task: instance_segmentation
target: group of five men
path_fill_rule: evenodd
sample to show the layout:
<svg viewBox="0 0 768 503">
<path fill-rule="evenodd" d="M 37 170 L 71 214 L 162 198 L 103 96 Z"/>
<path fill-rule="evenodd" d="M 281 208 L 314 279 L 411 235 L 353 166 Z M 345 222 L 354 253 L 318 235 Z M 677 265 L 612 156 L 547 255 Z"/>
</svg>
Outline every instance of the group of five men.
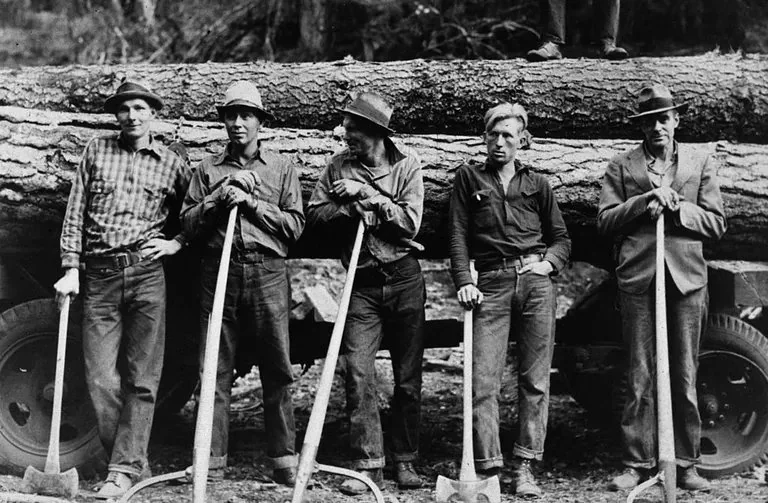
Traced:
<svg viewBox="0 0 768 503">
<path fill-rule="evenodd" d="M 221 152 L 206 158 L 194 170 L 151 136 L 151 123 L 164 102 L 143 84 L 127 80 L 106 103 L 105 110 L 116 115 L 121 134 L 92 140 L 86 147 L 73 183 L 61 236 L 62 278 L 54 285 L 59 298 L 84 291 L 83 341 L 88 387 L 97 416 L 99 435 L 109 457 L 108 475 L 98 494 L 101 498 L 116 498 L 149 473 L 147 450 L 165 343 L 165 279 L 162 261 L 196 239 L 202 244 L 200 332 L 206 334 L 229 210 L 238 209 L 227 282 L 216 383 L 210 478 L 222 478 L 227 462 L 229 404 L 237 346 L 246 337 L 258 342 L 268 454 L 276 481 L 293 486 L 297 464 L 288 327 L 290 299 L 285 257 L 306 226 L 297 169 L 287 157 L 270 152 L 258 138 L 262 124 L 271 118 L 254 83 L 239 80 L 228 88 L 218 113 L 230 140 Z M 519 432 L 513 448 L 516 494 L 529 498 L 542 495 L 531 471 L 531 461 L 542 459 L 547 424 L 550 367 L 554 348 L 556 290 L 551 278 L 568 265 L 571 243 L 548 179 L 517 159 L 517 151 L 530 143 L 527 112 L 518 104 L 501 103 L 485 113 L 486 161 L 462 165 L 457 171 L 448 214 L 451 270 L 459 301 L 475 318 L 473 409 L 476 466 L 483 477 L 498 474 L 504 463 L 499 433 L 499 398 L 509 336 L 516 338 L 519 367 Z M 426 290 L 416 253 L 425 191 L 417 155 L 397 147 L 390 137 L 392 108 L 381 96 L 364 91 L 341 110 L 346 147 L 330 159 L 306 207 L 306 224 L 331 228 L 343 243 L 342 264 L 349 265 L 355 226 L 362 220 L 365 230 L 343 338 L 352 466 L 380 484 L 386 455 L 376 393 L 375 356 L 385 337 L 390 347 L 394 381 L 389 448 L 399 488 L 417 488 L 423 484 L 413 465 L 418 456 Z M 697 353 L 707 303 L 701 239 L 720 237 L 726 226 L 713 164 L 706 155 L 674 142 L 679 110 L 665 86 L 653 85 L 641 91 L 637 119 L 646 138 L 641 146 L 612 160 L 605 175 L 598 216 L 598 229 L 617 238 L 617 264 L 624 334 L 629 352 L 630 391 L 622 420 L 626 470 L 611 482 L 611 489 L 628 489 L 642 481 L 653 467 L 652 329 L 654 221 L 662 211 L 668 213 L 667 275 L 672 278 L 669 299 L 672 374 L 681 487 L 703 490 L 709 484 L 696 473 L 700 428 L 695 389 Z M 169 240 L 162 232 L 168 218 L 178 211 L 183 229 Z M 368 488 L 354 479 L 340 486 L 346 494 L 363 494 Z"/>
</svg>

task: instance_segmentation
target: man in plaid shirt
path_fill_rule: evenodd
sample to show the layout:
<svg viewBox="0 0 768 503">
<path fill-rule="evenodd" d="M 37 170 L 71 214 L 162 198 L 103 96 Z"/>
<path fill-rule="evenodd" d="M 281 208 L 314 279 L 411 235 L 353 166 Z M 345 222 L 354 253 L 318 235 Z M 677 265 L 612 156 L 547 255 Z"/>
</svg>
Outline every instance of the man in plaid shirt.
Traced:
<svg viewBox="0 0 768 503">
<path fill-rule="evenodd" d="M 162 257 L 175 254 L 186 244 L 186 237 L 181 233 L 167 240 L 162 231 L 170 214 L 178 212 L 191 176 L 189 168 L 177 155 L 152 138 L 151 124 L 163 101 L 142 84 L 126 80 L 105 103 L 105 111 L 115 114 L 121 131 L 117 136 L 94 138 L 86 147 L 72 184 L 60 242 L 63 276 L 54 286 L 59 300 L 80 293 L 80 269 L 84 270 L 83 346 L 87 383 L 96 414 L 100 438 L 110 459 L 107 479 L 97 495 L 100 499 L 117 498 L 148 473 L 147 450 L 164 353 L 165 335 L 166 289 Z"/>
</svg>

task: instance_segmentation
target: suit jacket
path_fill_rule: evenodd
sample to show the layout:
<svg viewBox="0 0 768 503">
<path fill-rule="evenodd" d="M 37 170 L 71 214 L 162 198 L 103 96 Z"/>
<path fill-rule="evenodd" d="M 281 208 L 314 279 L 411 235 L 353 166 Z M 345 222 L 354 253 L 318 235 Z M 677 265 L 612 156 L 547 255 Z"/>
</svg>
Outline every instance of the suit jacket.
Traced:
<svg viewBox="0 0 768 503">
<path fill-rule="evenodd" d="M 647 212 L 649 193 L 654 188 L 647 174 L 644 150 L 641 146 L 618 155 L 610 161 L 603 179 L 597 220 L 598 232 L 615 237 L 617 248 L 617 266 L 616 271 L 619 288 L 629 293 L 639 294 L 648 290 L 655 276 L 656 225 Z M 671 188 L 683 196 L 679 211 L 666 217 L 665 242 L 665 263 L 675 284 L 684 295 L 707 284 L 707 267 L 703 255 L 703 239 L 720 239 L 726 229 L 726 220 L 721 196 L 716 178 L 716 169 L 709 153 L 704 148 L 691 145 L 678 145 L 678 166 Z"/>
</svg>

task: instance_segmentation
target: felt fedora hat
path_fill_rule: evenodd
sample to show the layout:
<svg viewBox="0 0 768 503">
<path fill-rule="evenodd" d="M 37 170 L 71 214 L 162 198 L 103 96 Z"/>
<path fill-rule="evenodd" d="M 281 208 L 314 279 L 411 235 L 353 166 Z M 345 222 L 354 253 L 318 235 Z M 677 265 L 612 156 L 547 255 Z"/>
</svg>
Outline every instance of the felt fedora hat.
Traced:
<svg viewBox="0 0 768 503">
<path fill-rule="evenodd" d="M 255 110 L 264 117 L 271 120 L 275 119 L 274 115 L 266 110 L 263 105 L 260 93 L 256 85 L 249 81 L 241 80 L 232 83 L 226 91 L 223 105 L 217 105 L 217 109 L 220 119 L 223 119 L 224 112 L 227 108 L 238 107 L 247 107 Z"/>
<path fill-rule="evenodd" d="M 109 113 L 115 113 L 122 102 L 131 99 L 144 99 L 153 109 L 160 110 L 163 106 L 163 102 L 161 98 L 150 90 L 147 85 L 139 81 L 126 79 L 120 84 L 115 93 L 106 100 L 104 106 L 105 111 Z"/>
<path fill-rule="evenodd" d="M 641 117 L 676 109 L 684 113 L 688 107 L 688 103 L 675 104 L 673 100 L 672 95 L 668 88 L 662 84 L 650 84 L 641 89 L 638 97 L 636 113 L 628 117 L 631 119 L 636 119 Z"/>
<path fill-rule="evenodd" d="M 338 109 L 340 112 L 362 118 L 385 131 L 389 134 L 395 133 L 389 126 L 390 121 L 393 109 L 382 97 L 376 94 L 368 92 L 359 93 L 344 109 Z"/>
</svg>

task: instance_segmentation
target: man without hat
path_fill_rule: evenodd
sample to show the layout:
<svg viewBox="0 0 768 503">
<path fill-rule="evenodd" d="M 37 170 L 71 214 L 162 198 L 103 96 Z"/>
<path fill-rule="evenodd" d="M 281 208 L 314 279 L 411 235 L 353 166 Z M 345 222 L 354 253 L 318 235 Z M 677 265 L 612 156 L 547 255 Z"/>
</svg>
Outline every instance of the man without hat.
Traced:
<svg viewBox="0 0 768 503">
<path fill-rule="evenodd" d="M 609 163 L 603 179 L 597 222 L 599 232 L 614 237 L 616 250 L 616 268 L 623 333 L 628 352 L 628 390 L 621 420 L 624 472 L 614 478 L 608 486 L 613 490 L 631 489 L 648 477 L 649 471 L 656 466 L 654 370 L 655 364 L 654 296 L 656 233 L 656 221 L 661 213 L 665 213 L 665 260 L 667 325 L 669 329 L 670 372 L 679 488 L 704 491 L 711 485 L 697 473 L 695 466 L 699 461 L 701 425 L 696 392 L 696 377 L 700 342 L 708 311 L 707 268 L 702 252 L 702 240 L 720 238 L 726 230 L 726 221 L 716 176 L 716 167 L 708 152 L 700 147 L 677 144 L 674 137 L 686 104 L 675 104 L 669 90 L 662 84 L 652 84 L 641 89 L 637 113 L 629 117 L 637 122 L 645 138 L 642 144 L 613 158 Z"/>
<path fill-rule="evenodd" d="M 100 438 L 109 456 L 108 477 L 96 496 L 103 499 L 119 497 L 148 472 L 147 451 L 164 354 L 166 301 L 165 277 L 162 258 L 177 253 L 189 239 L 183 232 L 167 240 L 162 232 L 170 215 L 178 214 L 191 174 L 187 164 L 151 136 L 151 124 L 164 102 L 141 83 L 126 80 L 105 103 L 105 110 L 115 115 L 121 131 L 118 135 L 92 139 L 87 145 L 73 181 L 61 234 L 61 259 L 64 276 L 54 285 L 58 300 L 80 293 L 80 268 L 84 270 L 83 348 L 88 389 L 96 414 Z"/>
<path fill-rule="evenodd" d="M 229 211 L 237 205 L 238 212 L 227 281 L 217 372 L 209 478 L 222 479 L 227 464 L 230 396 L 237 348 L 247 338 L 257 349 L 259 370 L 263 388 L 264 416 L 267 444 L 267 455 L 271 462 L 274 481 L 286 485 L 294 485 L 297 460 L 295 449 L 295 429 L 291 390 L 294 377 L 289 355 L 289 323 L 290 293 L 285 261 L 289 247 L 297 241 L 304 227 L 301 193 L 297 172 L 289 158 L 266 150 L 258 137 L 263 121 L 274 118 L 264 109 L 258 88 L 250 81 L 237 81 L 227 89 L 223 105 L 216 107 L 230 140 L 222 152 L 205 158 L 194 173 L 182 210 L 182 221 L 187 230 L 205 243 L 202 262 L 200 331 L 203 339 L 201 350 L 201 372 L 208 321 L 211 311 Z"/>
<path fill-rule="evenodd" d="M 397 483 L 401 489 L 420 487 L 422 483 L 413 466 L 418 454 L 426 291 L 418 260 L 412 255 L 417 244 L 410 240 L 418 233 L 422 217 L 424 192 L 420 164 L 417 158 L 398 149 L 389 137 L 393 131 L 388 127 L 393 108 L 375 93 L 361 93 L 343 110 L 346 148 L 332 157 L 316 186 L 308 206 L 309 224 L 337 224 L 345 234 L 342 261 L 346 268 L 349 263 L 355 228 L 361 218 L 365 223 L 366 231 L 352 293 L 343 340 L 343 348 L 347 363 L 346 381 L 347 407 L 350 417 L 350 441 L 354 467 L 381 486 L 385 458 L 376 383 L 375 358 L 384 337 L 389 341 L 394 378 L 394 391 L 391 416 L 391 449 Z M 368 487 L 356 480 L 348 480 L 341 487 L 342 492 L 353 495 L 365 493 Z"/>
<path fill-rule="evenodd" d="M 499 433 L 499 397 L 509 338 L 512 334 L 517 340 L 519 407 L 519 434 L 513 448 L 516 464 L 515 492 L 522 497 L 536 498 L 543 494 L 532 474 L 531 461 L 542 459 L 548 416 L 550 366 L 554 350 L 556 291 L 551 278 L 569 262 L 570 239 L 552 190 L 546 178 L 516 159 L 517 151 L 529 144 L 528 115 L 520 104 L 503 103 L 488 110 L 485 116 L 485 137 L 488 157 L 483 164 L 465 164 L 457 170 L 450 205 L 450 248 L 451 270 L 460 303 L 464 308 L 474 310 L 473 401 L 475 464 L 481 476 L 497 476 L 504 465 Z M 475 282 L 470 271 L 470 259 L 474 259 L 478 277 Z"/>
</svg>

